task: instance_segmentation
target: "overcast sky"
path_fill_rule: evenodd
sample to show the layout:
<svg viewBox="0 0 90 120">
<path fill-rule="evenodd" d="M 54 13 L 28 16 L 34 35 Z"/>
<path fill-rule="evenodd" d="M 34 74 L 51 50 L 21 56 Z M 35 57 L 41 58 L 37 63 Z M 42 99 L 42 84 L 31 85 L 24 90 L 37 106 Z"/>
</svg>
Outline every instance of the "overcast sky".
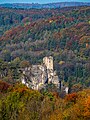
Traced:
<svg viewBox="0 0 90 120">
<path fill-rule="evenodd" d="M 65 1 L 70 2 L 70 1 L 83 2 L 90 2 L 90 0 L 0 0 L 0 4 L 3 3 L 42 3 L 40 4 L 45 3 L 59 2 L 67 2 Z"/>
</svg>

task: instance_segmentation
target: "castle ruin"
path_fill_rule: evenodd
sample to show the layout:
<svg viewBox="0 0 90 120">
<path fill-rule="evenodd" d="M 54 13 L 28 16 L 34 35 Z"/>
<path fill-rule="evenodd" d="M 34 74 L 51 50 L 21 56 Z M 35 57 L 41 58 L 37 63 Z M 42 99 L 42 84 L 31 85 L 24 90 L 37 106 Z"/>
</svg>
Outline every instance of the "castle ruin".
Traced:
<svg viewBox="0 0 90 120">
<path fill-rule="evenodd" d="M 54 72 L 53 63 L 53 57 L 51 56 L 47 57 L 44 57 L 43 59 L 43 63 L 40 65 L 32 65 L 31 67 L 27 67 L 23 69 L 23 74 L 21 79 L 22 83 L 26 85 L 26 86 L 35 90 L 38 90 L 43 88 L 48 84 L 52 83 L 53 84 L 58 88 L 60 87 L 59 77 L 57 75 L 55 70 Z"/>
</svg>

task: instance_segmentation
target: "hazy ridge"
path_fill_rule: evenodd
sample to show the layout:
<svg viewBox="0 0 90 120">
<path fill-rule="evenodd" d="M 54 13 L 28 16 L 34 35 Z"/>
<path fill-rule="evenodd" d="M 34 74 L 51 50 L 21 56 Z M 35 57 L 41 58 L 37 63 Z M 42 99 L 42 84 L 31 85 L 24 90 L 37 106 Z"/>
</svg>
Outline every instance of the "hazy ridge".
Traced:
<svg viewBox="0 0 90 120">
<path fill-rule="evenodd" d="M 78 6 L 90 6 L 90 3 L 84 2 L 58 2 L 54 3 L 49 3 L 45 4 L 31 3 L 32 4 L 24 3 L 15 3 L 9 4 L 11 3 L 0 4 L 0 7 L 4 7 L 13 8 L 22 8 L 27 9 L 34 8 L 38 9 L 45 8 L 61 8 L 65 7 Z"/>
</svg>

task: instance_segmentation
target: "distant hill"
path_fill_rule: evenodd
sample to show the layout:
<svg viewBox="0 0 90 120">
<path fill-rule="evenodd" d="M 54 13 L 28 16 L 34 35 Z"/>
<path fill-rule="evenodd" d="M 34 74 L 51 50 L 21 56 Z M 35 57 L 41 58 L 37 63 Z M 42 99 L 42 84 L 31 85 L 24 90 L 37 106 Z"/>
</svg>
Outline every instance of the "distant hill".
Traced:
<svg viewBox="0 0 90 120">
<path fill-rule="evenodd" d="M 38 9 L 45 8 L 61 8 L 65 7 L 78 6 L 90 6 L 90 3 L 82 2 L 59 2 L 55 3 L 41 4 L 36 3 L 34 4 L 35 3 L 30 4 L 22 3 L 16 3 L 10 4 L 8 3 L 4 4 L 0 4 L 0 7 L 4 7 L 13 8 L 22 8 L 27 9 L 34 8 Z"/>
</svg>

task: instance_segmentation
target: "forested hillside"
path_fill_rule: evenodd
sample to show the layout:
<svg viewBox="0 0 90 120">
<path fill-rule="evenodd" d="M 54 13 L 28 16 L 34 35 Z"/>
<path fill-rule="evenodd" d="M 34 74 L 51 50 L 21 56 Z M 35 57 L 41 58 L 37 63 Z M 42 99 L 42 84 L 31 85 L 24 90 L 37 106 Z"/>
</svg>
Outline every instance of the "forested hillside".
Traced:
<svg viewBox="0 0 90 120">
<path fill-rule="evenodd" d="M 0 79 L 1 79 L 10 83 L 14 83 L 19 80 L 19 79 L 21 75 L 18 70 L 20 68 L 23 66 L 30 64 L 37 64 L 42 62 L 42 57 L 52 55 L 54 58 L 54 64 L 55 68 L 57 71 L 61 81 L 63 81 L 63 84 L 69 85 L 71 89 L 71 91 L 78 91 L 82 89 L 90 86 L 90 7 L 69 7 L 71 8 L 53 9 L 27 9 L 29 10 L 21 9 L 16 9 L 0 8 Z"/>
<path fill-rule="evenodd" d="M 32 90 L 23 85 L 19 84 L 19 83 L 13 86 L 4 82 L 0 81 L 0 120 L 47 120 L 45 119 L 50 120 L 89 120 L 90 118 L 90 90 L 88 89 L 77 93 L 73 93 L 68 95 L 63 99 L 62 100 L 56 92 L 51 92 L 45 91 L 41 92 Z"/>
</svg>

